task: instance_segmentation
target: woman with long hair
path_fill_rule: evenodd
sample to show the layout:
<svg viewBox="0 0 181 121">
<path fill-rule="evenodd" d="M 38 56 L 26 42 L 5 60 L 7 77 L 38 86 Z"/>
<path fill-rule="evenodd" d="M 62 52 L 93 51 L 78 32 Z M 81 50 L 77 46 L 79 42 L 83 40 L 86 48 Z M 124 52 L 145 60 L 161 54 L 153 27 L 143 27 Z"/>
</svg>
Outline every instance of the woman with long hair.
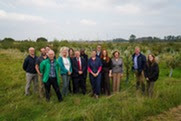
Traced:
<svg viewBox="0 0 181 121">
<path fill-rule="evenodd" d="M 152 97 L 153 95 L 154 85 L 159 76 L 159 67 L 155 59 L 155 56 L 153 54 L 149 54 L 148 57 L 148 58 L 145 70 L 144 72 L 147 83 L 147 93 L 149 97 Z"/>
<path fill-rule="evenodd" d="M 108 57 L 108 53 L 106 49 L 103 49 L 101 53 L 102 68 L 102 79 L 101 84 L 102 92 L 107 95 L 110 95 L 110 77 L 109 77 L 111 72 L 112 66 L 112 62 L 109 56 Z"/>
</svg>

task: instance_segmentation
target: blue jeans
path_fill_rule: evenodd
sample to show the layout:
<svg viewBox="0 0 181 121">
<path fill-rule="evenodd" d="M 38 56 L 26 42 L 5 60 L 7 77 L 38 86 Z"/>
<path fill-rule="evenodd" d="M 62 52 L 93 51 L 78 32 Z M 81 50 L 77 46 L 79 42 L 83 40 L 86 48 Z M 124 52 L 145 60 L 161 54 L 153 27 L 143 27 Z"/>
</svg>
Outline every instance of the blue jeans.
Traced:
<svg viewBox="0 0 181 121">
<path fill-rule="evenodd" d="M 62 90 L 62 94 L 65 96 L 67 96 L 69 91 L 69 87 L 70 77 L 69 75 L 62 75 L 63 85 Z"/>
<path fill-rule="evenodd" d="M 91 73 L 90 75 L 90 81 L 92 86 L 93 94 L 99 95 L 100 94 L 101 84 L 101 74 L 100 74 L 96 77 L 94 77 Z"/>
</svg>

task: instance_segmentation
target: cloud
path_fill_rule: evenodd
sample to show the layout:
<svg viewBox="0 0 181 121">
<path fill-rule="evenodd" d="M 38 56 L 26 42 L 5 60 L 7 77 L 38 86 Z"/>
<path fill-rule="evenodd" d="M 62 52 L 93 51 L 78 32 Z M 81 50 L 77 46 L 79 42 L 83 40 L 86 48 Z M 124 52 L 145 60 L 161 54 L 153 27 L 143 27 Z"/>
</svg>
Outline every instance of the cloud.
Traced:
<svg viewBox="0 0 181 121">
<path fill-rule="evenodd" d="M 0 20 L 4 20 L 19 21 L 28 21 L 37 22 L 41 22 L 46 23 L 47 21 L 47 20 L 39 16 L 35 16 L 26 14 L 16 13 L 14 12 L 10 13 L 12 12 L 7 12 L 3 10 L 0 10 Z"/>
<path fill-rule="evenodd" d="M 122 5 L 116 6 L 116 9 L 119 13 L 124 14 L 137 14 L 141 12 L 141 8 L 135 5 L 131 4 L 125 4 L 127 5 Z"/>
<path fill-rule="evenodd" d="M 41 7 L 48 8 L 60 8 L 64 6 L 61 4 L 59 4 L 61 3 L 55 0 L 18 0 L 18 3 L 23 5 L 30 6 L 34 6 L 39 8 L 39 7 L 43 8 Z"/>
<path fill-rule="evenodd" d="M 93 26 L 91 25 L 96 25 L 97 23 L 95 21 L 86 19 L 82 19 L 81 21 L 80 19 L 80 23 L 86 25 Z"/>
</svg>

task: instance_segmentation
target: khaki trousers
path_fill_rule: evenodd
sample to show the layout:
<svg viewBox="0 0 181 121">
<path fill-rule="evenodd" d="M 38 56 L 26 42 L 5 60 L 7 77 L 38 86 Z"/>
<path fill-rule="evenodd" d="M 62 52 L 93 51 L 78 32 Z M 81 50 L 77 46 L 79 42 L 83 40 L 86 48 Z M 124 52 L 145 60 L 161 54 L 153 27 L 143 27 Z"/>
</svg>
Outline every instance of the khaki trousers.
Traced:
<svg viewBox="0 0 181 121">
<path fill-rule="evenodd" d="M 122 77 L 122 73 L 113 73 L 113 94 L 115 92 L 119 92 L 120 88 L 120 82 Z"/>
</svg>

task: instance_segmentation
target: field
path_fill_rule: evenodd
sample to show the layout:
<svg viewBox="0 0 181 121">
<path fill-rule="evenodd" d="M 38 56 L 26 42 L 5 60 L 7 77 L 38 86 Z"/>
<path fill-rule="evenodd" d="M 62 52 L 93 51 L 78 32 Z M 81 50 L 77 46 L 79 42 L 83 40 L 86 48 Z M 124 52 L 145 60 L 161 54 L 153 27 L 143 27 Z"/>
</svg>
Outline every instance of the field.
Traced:
<svg viewBox="0 0 181 121">
<path fill-rule="evenodd" d="M 45 121 L 113 121 L 130 121 L 153 120 L 151 121 L 160 120 L 166 120 L 163 118 L 157 118 L 156 116 L 174 107 L 181 105 L 181 68 L 180 63 L 181 47 L 181 43 L 162 43 L 146 44 L 142 43 L 138 44 L 131 43 L 115 44 L 106 44 L 104 43 L 103 47 L 107 47 L 110 53 L 117 48 L 120 50 L 125 62 L 125 73 L 121 83 L 121 91 L 108 97 L 103 95 L 97 100 L 89 96 L 91 90 L 90 85 L 89 79 L 87 79 L 87 83 L 88 91 L 86 95 L 78 94 L 76 95 L 70 94 L 66 97 L 62 103 L 58 103 L 57 98 L 53 90 L 52 90 L 51 94 L 52 94 L 50 102 L 46 102 L 45 99 L 41 99 L 37 94 L 33 94 L 30 96 L 24 96 L 25 78 L 25 73 L 22 68 L 22 63 L 28 52 L 21 51 L 16 48 L 6 49 L 0 49 L 0 121 Z M 138 91 L 136 91 L 135 84 L 135 78 L 133 74 L 130 69 L 131 65 L 130 58 L 133 51 L 136 45 L 140 46 L 145 54 L 147 55 L 148 51 L 149 50 L 158 56 L 160 71 L 160 76 L 158 80 L 155 85 L 155 90 L 153 99 L 143 95 Z M 85 47 L 86 45 L 89 54 L 91 49 L 95 47 L 96 43 L 91 44 L 87 44 L 83 45 Z M 72 48 L 80 48 L 82 45 L 78 44 L 75 47 L 74 43 L 66 44 L 74 47 Z M 129 77 L 129 81 L 125 81 L 126 79 L 126 69 L 128 69 Z M 171 77 L 169 77 L 170 69 L 173 69 L 173 73 Z M 126 50 L 130 50 L 132 53 L 127 52 Z M 175 120 L 181 120 L 181 119 L 177 118 Z M 168 115 L 172 115 L 170 112 Z M 173 120 L 172 116 L 170 120 Z M 60 48 L 58 46 L 56 49 Z M 126 67 L 127 63 L 128 67 Z"/>
</svg>

